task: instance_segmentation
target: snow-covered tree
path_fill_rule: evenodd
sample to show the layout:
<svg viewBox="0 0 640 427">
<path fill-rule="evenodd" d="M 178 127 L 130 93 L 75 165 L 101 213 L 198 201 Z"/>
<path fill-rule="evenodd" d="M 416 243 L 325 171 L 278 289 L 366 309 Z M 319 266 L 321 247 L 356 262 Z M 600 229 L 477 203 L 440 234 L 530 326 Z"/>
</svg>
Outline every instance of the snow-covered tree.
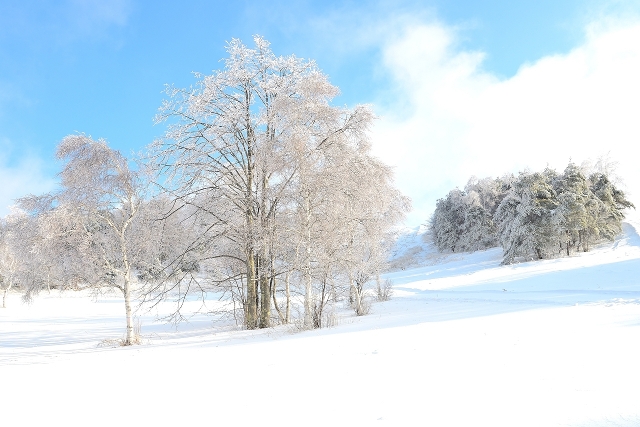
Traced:
<svg viewBox="0 0 640 427">
<path fill-rule="evenodd" d="M 591 192 L 602 202 L 602 206 L 598 213 L 598 222 L 597 220 L 598 233 L 603 239 L 611 240 L 622 231 L 621 226 L 621 222 L 624 217 L 623 209 L 634 208 L 633 204 L 627 200 L 626 195 L 613 184 L 606 173 L 596 172 L 589 177 L 590 187 Z"/>
<path fill-rule="evenodd" d="M 58 265 L 58 272 L 63 272 L 68 280 L 75 280 L 85 287 L 114 287 L 123 293 L 125 305 L 126 329 L 125 346 L 134 343 L 132 311 L 132 278 L 137 248 L 131 237 L 132 225 L 139 212 L 143 197 L 143 184 L 137 173 L 129 167 L 128 160 L 117 151 L 110 148 L 104 140 L 95 140 L 81 133 L 64 137 L 56 151 L 57 158 L 65 163 L 59 175 L 61 180 L 60 189 L 44 196 L 29 196 L 19 200 L 20 206 L 38 218 L 42 239 L 43 257 L 55 257 Z M 36 292 L 42 288 L 44 281 L 33 282 L 31 291 Z"/>
<path fill-rule="evenodd" d="M 14 217 L 4 218 L 0 224 L 0 290 L 3 294 L 2 299 L 2 308 L 6 308 L 6 299 L 8 292 L 15 286 L 20 261 L 17 256 L 16 249 L 12 244 L 15 239 Z"/>
<path fill-rule="evenodd" d="M 555 213 L 557 226 L 561 234 L 561 245 L 568 256 L 572 249 L 585 251 L 589 250 L 592 244 L 604 239 L 611 240 L 621 231 L 621 222 L 624 217 L 623 209 L 633 207 L 622 191 L 612 184 L 607 174 L 600 172 L 592 173 L 587 180 L 581 168 L 570 162 L 562 175 L 557 177 L 554 184 L 558 193 L 559 206 Z"/>
<path fill-rule="evenodd" d="M 589 192 L 587 182 L 580 169 L 575 164 L 570 163 L 565 170 L 563 175 L 558 178 L 555 183 L 556 190 L 558 193 L 558 207 L 554 212 L 554 217 L 560 236 L 560 243 L 567 256 L 570 254 L 571 249 L 578 245 L 580 240 L 580 231 L 585 229 L 587 225 L 587 215 L 586 204 L 589 198 Z"/>
<path fill-rule="evenodd" d="M 2 243 L 0 267 L 6 285 L 12 286 L 18 285 L 23 293 L 23 298 L 27 301 L 31 299 L 34 293 L 43 288 L 50 289 L 52 285 L 60 285 L 63 281 L 58 280 L 62 274 L 60 266 L 64 264 L 64 258 L 59 251 L 50 251 L 51 247 L 44 236 L 43 221 L 38 216 L 31 216 L 14 206 L 11 213 L 2 219 Z M 77 263 L 74 267 L 80 267 L 82 263 Z"/>
<path fill-rule="evenodd" d="M 497 245 L 496 230 L 493 221 L 493 217 L 481 204 L 477 193 L 473 191 L 465 196 L 466 202 L 464 214 L 464 220 L 457 246 L 460 250 L 467 251 L 474 251 L 489 248 Z"/>
<path fill-rule="evenodd" d="M 352 157 L 370 158 L 367 132 L 374 116 L 364 105 L 350 109 L 331 106 L 330 101 L 339 93 L 312 61 L 274 55 L 267 41 L 256 35 L 253 49 L 234 39 L 228 45 L 224 69 L 207 76 L 196 74 L 198 81 L 195 87 L 187 89 L 167 88 L 168 99 L 161 107 L 157 122 L 169 122 L 165 136 L 153 144 L 150 155 L 158 175 L 158 182 L 167 197 L 189 212 L 192 226 L 198 230 L 180 258 L 192 257 L 200 267 L 200 273 L 189 278 L 198 282 L 202 289 L 229 291 L 242 308 L 243 323 L 248 329 L 270 326 L 273 316 L 271 310 L 274 305 L 280 319 L 288 319 L 289 315 L 283 315 L 274 293 L 279 290 L 278 280 L 285 279 L 285 294 L 289 295 L 291 281 L 297 281 L 304 296 L 304 325 L 311 328 L 315 295 L 314 284 L 335 282 L 337 269 L 331 255 L 340 249 L 340 238 L 347 227 L 338 212 L 341 200 L 338 188 L 350 179 L 344 166 Z M 161 292 L 149 292 L 149 296 L 162 299 L 171 295 Z M 360 185 L 375 185 L 376 181 L 366 179 Z M 170 279 L 179 280 L 179 275 L 167 274 Z M 177 266 L 180 262 L 172 259 L 172 265 Z"/>
<path fill-rule="evenodd" d="M 498 234 L 504 253 L 504 264 L 512 263 L 518 256 L 530 259 L 540 259 L 548 257 L 556 240 L 555 230 L 552 220 L 552 214 L 557 204 L 555 192 L 548 180 L 548 175 L 537 173 L 521 173 L 518 179 L 514 180 L 509 190 L 497 209 L 494 218 L 498 228 Z"/>
<path fill-rule="evenodd" d="M 429 225 L 433 242 L 440 251 L 444 251 L 449 250 L 453 252 L 460 251 L 458 244 L 462 233 L 465 217 L 466 204 L 464 202 L 464 193 L 458 189 L 454 189 L 448 193 L 444 199 L 439 199 L 436 204 L 436 208 L 431 218 Z"/>
<path fill-rule="evenodd" d="M 404 197 L 393 187 L 393 175 L 390 168 L 369 156 L 361 154 L 352 158 L 344 170 L 342 184 L 336 182 L 336 186 L 341 192 L 341 196 L 334 201 L 338 216 L 332 223 L 342 225 L 342 236 L 346 244 L 342 251 L 343 267 L 349 276 L 349 297 L 354 311 L 359 315 L 365 314 L 367 305 L 365 298 L 366 284 L 379 280 L 379 275 L 384 270 L 389 247 L 393 240 L 392 229 L 404 216 L 410 205 L 410 201 Z"/>
<path fill-rule="evenodd" d="M 504 196 L 504 182 L 500 179 L 485 178 L 481 180 L 472 177 L 469 181 L 464 190 L 454 189 L 443 199 L 438 200 L 435 211 L 430 221 L 429 226 L 430 235 L 437 248 L 441 251 L 448 250 L 453 252 L 472 251 L 493 247 L 497 245 L 496 229 L 493 220 L 495 210 Z"/>
<path fill-rule="evenodd" d="M 475 177 L 470 178 L 464 189 L 465 193 L 470 194 L 475 193 L 477 196 L 477 204 L 491 217 L 492 217 L 505 194 L 505 187 L 508 186 L 512 179 L 511 175 L 507 175 L 501 178 L 493 178 L 489 177 L 478 179 Z"/>
<path fill-rule="evenodd" d="M 634 207 L 626 198 L 623 192 L 613 185 L 604 170 L 611 170 L 611 162 L 599 161 L 594 168 L 569 164 L 561 175 L 549 167 L 540 173 L 522 172 L 517 178 L 508 175 L 496 180 L 471 178 L 464 191 L 452 190 L 445 199 L 439 200 L 430 223 L 431 234 L 438 249 L 456 251 L 475 250 L 491 246 L 498 240 L 504 251 L 503 263 L 507 264 L 519 259 L 539 259 L 557 256 L 562 253 L 568 256 L 574 250 L 588 251 L 592 245 L 605 239 L 613 239 L 621 230 L 621 221 L 624 217 L 623 209 Z M 596 170 L 586 179 L 584 170 Z"/>
</svg>

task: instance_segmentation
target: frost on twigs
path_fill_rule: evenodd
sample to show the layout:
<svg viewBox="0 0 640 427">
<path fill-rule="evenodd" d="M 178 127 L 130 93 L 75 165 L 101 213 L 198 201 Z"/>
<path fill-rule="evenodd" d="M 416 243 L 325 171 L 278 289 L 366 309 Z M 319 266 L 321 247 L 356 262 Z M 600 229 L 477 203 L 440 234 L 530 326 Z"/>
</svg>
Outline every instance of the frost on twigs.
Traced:
<svg viewBox="0 0 640 427">
<path fill-rule="evenodd" d="M 102 139 L 95 140 L 84 134 L 72 134 L 63 138 L 56 149 L 56 157 L 63 162 L 59 188 L 42 196 L 29 195 L 18 200 L 19 210 L 10 216 L 11 227 L 20 238 L 13 247 L 21 257 L 20 282 L 29 298 L 44 289 L 94 289 L 111 288 L 123 294 L 126 317 L 126 344 L 134 343 L 132 315 L 132 274 L 149 259 L 146 243 L 157 230 L 158 224 L 148 220 L 150 215 L 141 213 L 147 210 L 145 177 L 139 172 L 144 168 L 137 169 L 130 166 L 130 161 L 118 151 L 113 149 Z"/>
<path fill-rule="evenodd" d="M 363 295 L 360 299 L 357 304 L 354 304 L 354 311 L 357 316 L 362 316 L 367 315 L 370 313 L 372 306 L 372 298 L 368 295 Z"/>
<path fill-rule="evenodd" d="M 376 299 L 381 302 L 390 300 L 393 294 L 393 284 L 391 280 L 385 278 L 385 280 L 377 282 L 376 293 Z"/>
<path fill-rule="evenodd" d="M 104 141 L 82 134 L 67 135 L 59 144 L 55 156 L 61 161 L 60 186 L 49 194 L 24 197 L 18 201 L 19 209 L 3 222 L 2 245 L 9 247 L 0 263 L 3 290 L 16 282 L 29 298 L 42 290 L 113 288 L 123 295 L 126 320 L 126 346 L 138 342 L 132 318 L 135 302 L 153 308 L 166 301 L 176 304 L 165 320 L 182 321 L 190 310 L 205 312 L 207 295 L 216 294 L 225 310 L 248 330 L 295 322 L 291 307 L 299 304 L 304 328 L 317 328 L 333 324 L 331 310 L 337 301 L 353 297 L 358 316 L 369 311 L 363 286 L 384 268 L 391 239 L 390 232 L 410 208 L 410 201 L 395 188 L 392 169 L 371 154 L 370 130 L 375 117 L 369 106 L 341 107 L 330 104 L 340 92 L 311 60 L 273 54 L 269 42 L 256 35 L 250 47 L 235 39 L 228 43 L 224 68 L 207 75 L 195 73 L 196 83 L 190 88 L 165 87 L 166 98 L 155 119 L 166 126 L 164 134 L 151 145 L 144 161 L 136 165 Z"/>
<path fill-rule="evenodd" d="M 248 330 L 296 322 L 291 313 L 294 304 L 301 304 L 301 323 L 306 330 L 333 323 L 327 311 L 335 301 L 355 293 L 355 276 L 370 277 L 382 269 L 390 242 L 389 232 L 404 216 L 411 202 L 394 187 L 392 169 L 371 154 L 369 134 L 374 118 L 371 108 L 362 105 L 351 108 L 332 106 L 331 101 L 340 92 L 319 69 L 315 62 L 296 57 L 274 55 L 269 42 L 255 35 L 252 46 L 247 46 L 235 38 L 228 43 L 224 68 L 209 75 L 196 74 L 195 86 L 186 89 L 166 88 L 168 100 L 162 104 L 156 122 L 167 122 L 165 135 L 152 145 L 149 157 L 158 177 L 156 183 L 174 207 L 172 215 L 182 218 L 184 246 L 177 258 L 168 257 L 161 262 L 163 274 L 160 285 L 150 283 L 145 298 L 158 301 L 172 293 L 184 299 L 189 292 L 216 292 L 231 300 L 242 315 L 237 317 Z M 197 266 L 197 273 L 186 273 L 182 268 L 184 261 Z M 365 313 L 365 305 L 358 303 L 357 313 Z"/>
</svg>

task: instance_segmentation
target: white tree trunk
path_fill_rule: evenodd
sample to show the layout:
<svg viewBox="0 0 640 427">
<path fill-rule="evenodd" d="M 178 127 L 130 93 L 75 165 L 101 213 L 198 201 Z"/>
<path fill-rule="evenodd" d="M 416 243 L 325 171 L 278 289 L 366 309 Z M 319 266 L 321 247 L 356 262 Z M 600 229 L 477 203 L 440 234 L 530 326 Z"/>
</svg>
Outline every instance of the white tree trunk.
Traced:
<svg viewBox="0 0 640 427">
<path fill-rule="evenodd" d="M 308 261 L 306 266 L 304 270 L 304 283 L 305 287 L 304 304 L 304 328 L 313 328 L 312 307 L 312 283 L 310 261 Z"/>
<path fill-rule="evenodd" d="M 2 308 L 6 308 L 6 299 L 8 291 L 11 289 L 12 285 L 12 283 L 9 283 L 8 287 L 4 289 L 3 296 Z"/>
<path fill-rule="evenodd" d="M 126 336 L 124 345 L 132 345 L 136 343 L 136 338 L 134 335 L 134 331 L 131 304 L 131 268 L 127 254 L 127 246 L 125 236 L 126 228 L 128 224 L 127 222 L 120 233 L 121 247 L 124 272 L 124 277 L 123 292 L 125 303 L 126 325 Z"/>
<path fill-rule="evenodd" d="M 313 291 L 312 286 L 311 263 L 311 215 L 309 195 L 307 191 L 304 194 L 305 219 L 306 247 L 306 264 L 304 268 L 303 278 L 305 287 L 304 304 L 304 327 L 309 329 L 313 328 L 312 305 L 312 293 Z"/>
<path fill-rule="evenodd" d="M 123 295 L 124 294 L 125 305 L 126 317 L 126 332 L 125 345 L 131 345 L 135 343 L 135 339 L 134 335 L 132 313 L 131 305 L 130 286 L 130 282 L 127 277 L 125 280 Z"/>
<path fill-rule="evenodd" d="M 286 302 L 285 321 L 288 325 L 290 322 L 290 314 L 291 310 L 290 297 L 290 277 L 288 272 L 286 275 L 285 284 Z"/>
</svg>

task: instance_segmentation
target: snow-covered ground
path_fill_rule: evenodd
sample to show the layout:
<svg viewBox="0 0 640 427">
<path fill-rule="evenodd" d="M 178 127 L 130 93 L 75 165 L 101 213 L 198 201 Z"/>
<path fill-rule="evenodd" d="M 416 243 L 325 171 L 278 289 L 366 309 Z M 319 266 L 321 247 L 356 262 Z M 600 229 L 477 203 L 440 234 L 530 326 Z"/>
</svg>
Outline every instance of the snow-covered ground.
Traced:
<svg viewBox="0 0 640 427">
<path fill-rule="evenodd" d="M 22 305 L 18 295 L 12 295 L 5 310 L 0 309 L 0 426 L 39 425 L 91 426 L 108 425 L 253 425 L 306 425 L 561 426 L 640 426 L 640 238 L 634 221 L 625 224 L 624 235 L 613 243 L 570 258 L 500 266 L 500 249 L 441 257 L 437 263 L 387 274 L 395 282 L 393 300 L 375 304 L 370 315 L 358 318 L 343 315 L 334 328 L 300 332 L 285 326 L 256 332 L 217 327 L 207 316 L 197 316 L 177 328 L 154 320 L 155 313 L 141 314 L 143 345 L 126 348 L 104 346 L 104 340 L 122 337 L 124 305 L 118 297 L 102 297 L 94 301 L 85 295 L 45 293 L 31 305 Z"/>
</svg>

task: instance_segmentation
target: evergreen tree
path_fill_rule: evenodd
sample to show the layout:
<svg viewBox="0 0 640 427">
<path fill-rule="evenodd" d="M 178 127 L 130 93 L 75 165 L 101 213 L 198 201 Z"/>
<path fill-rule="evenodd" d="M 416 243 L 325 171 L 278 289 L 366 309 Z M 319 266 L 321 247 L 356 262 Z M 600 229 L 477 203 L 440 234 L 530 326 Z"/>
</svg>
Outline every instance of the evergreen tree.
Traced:
<svg viewBox="0 0 640 427">
<path fill-rule="evenodd" d="M 571 162 L 566 168 L 563 174 L 555 182 L 558 194 L 558 207 L 554 212 L 554 220 L 559 232 L 561 249 L 565 251 L 568 257 L 574 248 L 578 250 L 582 248 L 586 252 L 589 248 L 589 242 L 597 240 L 599 236 L 597 224 L 597 216 L 601 209 L 601 202 L 591 191 L 587 181 L 579 167 Z"/>
<path fill-rule="evenodd" d="M 589 251 L 592 246 L 604 239 L 611 240 L 622 230 L 621 222 L 624 217 L 624 209 L 634 207 L 627 199 L 624 193 L 613 184 L 607 173 L 600 170 L 586 178 L 583 169 L 570 162 L 561 175 L 549 167 L 538 173 L 522 172 L 517 178 L 507 174 L 499 179 L 486 178 L 479 180 L 473 176 L 462 191 L 455 189 L 438 202 L 430 223 L 431 236 L 438 249 L 442 251 L 449 250 L 454 252 L 479 250 L 494 246 L 499 242 L 504 251 L 503 264 L 515 262 L 517 258 L 532 259 L 550 258 L 562 254 L 569 256 L 572 251 Z"/>
<path fill-rule="evenodd" d="M 504 264 L 512 263 L 518 257 L 533 259 L 540 259 L 548 257 L 554 240 L 555 229 L 552 222 L 552 213 L 557 204 L 555 192 L 544 174 L 536 173 L 521 173 L 499 206 L 494 217 L 498 227 L 498 235 L 504 251 Z"/>
<path fill-rule="evenodd" d="M 474 251 L 496 246 L 497 242 L 496 235 L 496 230 L 492 219 L 492 215 L 481 205 L 480 198 L 476 192 L 473 191 L 465 197 L 466 201 L 464 216 L 464 221 L 458 243 L 458 247 L 460 251 Z"/>
<path fill-rule="evenodd" d="M 436 209 L 430 221 L 429 227 L 431 231 L 433 241 L 439 251 L 445 251 L 449 250 L 455 253 L 462 232 L 462 228 L 465 219 L 464 214 L 464 203 L 463 201 L 464 193 L 456 188 L 448 193 L 444 199 L 439 199 L 436 204 Z"/>
<path fill-rule="evenodd" d="M 627 200 L 625 194 L 614 186 L 607 175 L 603 173 L 594 173 L 589 178 L 591 191 L 602 203 L 602 209 L 599 213 L 598 229 L 600 236 L 608 240 L 612 240 L 617 234 L 621 232 L 621 222 L 624 217 L 623 209 L 628 208 L 635 208 L 633 204 Z"/>
</svg>

